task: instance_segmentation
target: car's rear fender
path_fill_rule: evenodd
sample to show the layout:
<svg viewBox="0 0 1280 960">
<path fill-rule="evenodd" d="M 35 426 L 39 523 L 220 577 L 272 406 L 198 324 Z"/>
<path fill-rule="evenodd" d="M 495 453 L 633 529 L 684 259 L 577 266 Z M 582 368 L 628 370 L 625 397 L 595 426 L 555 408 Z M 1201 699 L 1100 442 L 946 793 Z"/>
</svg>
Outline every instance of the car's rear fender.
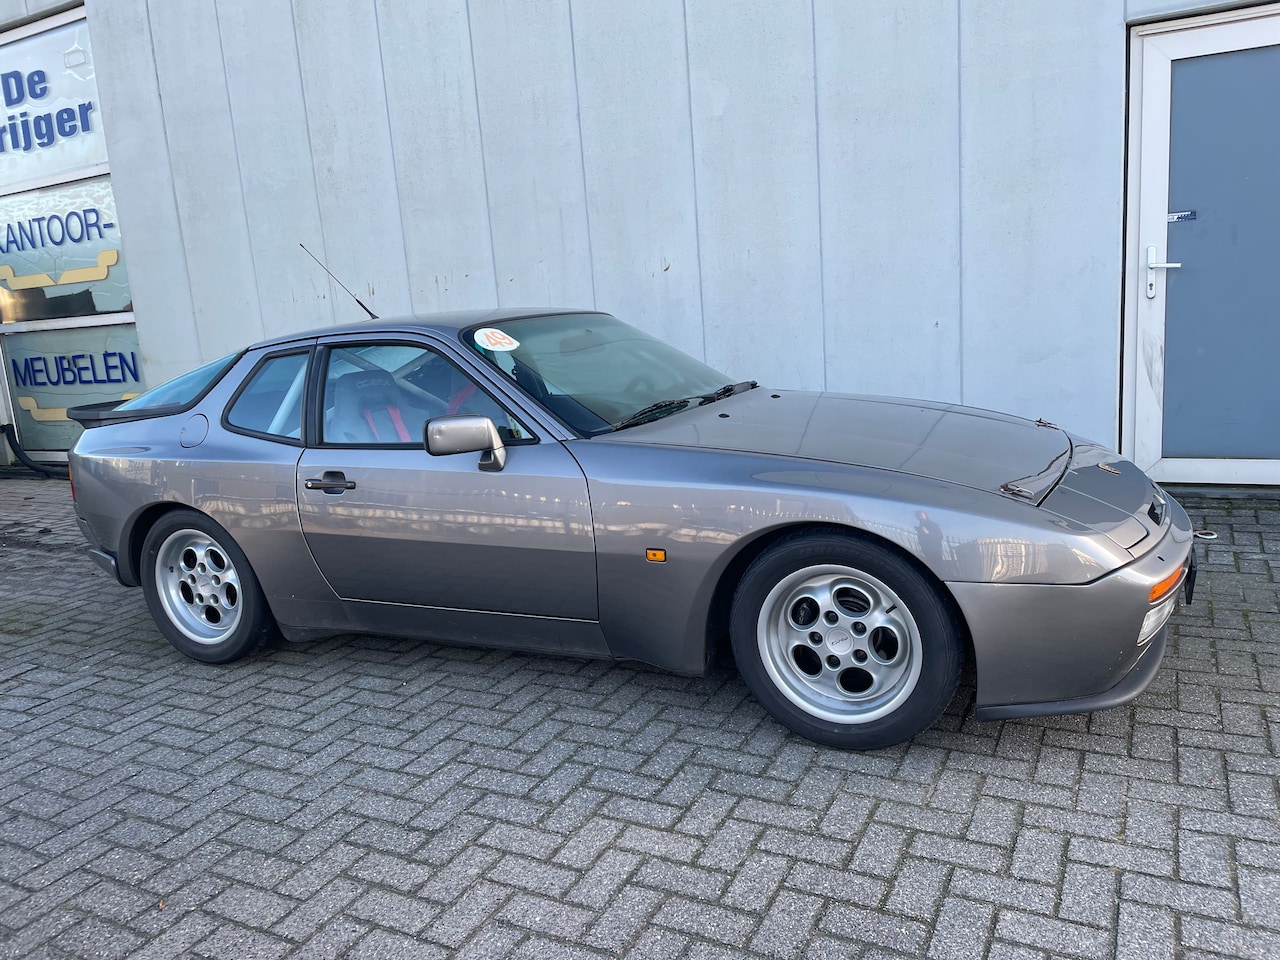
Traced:
<svg viewBox="0 0 1280 960">
<path fill-rule="evenodd" d="M 137 431 L 138 423 L 103 426 L 86 432 L 73 456 L 77 481 L 77 512 L 90 544 L 115 555 L 118 580 L 133 587 L 141 583 L 143 547 L 148 533 L 159 519 L 172 510 L 184 508 L 200 512 L 223 527 L 247 557 L 278 620 L 306 626 L 316 614 L 313 605 L 327 602 L 341 606 L 312 558 L 301 529 L 296 502 L 296 462 L 299 449 L 252 437 L 227 437 L 216 424 L 198 448 L 182 449 L 177 441 L 185 415 L 147 421 L 144 443 L 127 446 L 120 443 L 120 431 Z"/>
<path fill-rule="evenodd" d="M 137 511 L 125 524 L 121 531 L 119 547 L 116 555 L 118 576 L 120 582 L 128 586 L 139 586 L 141 582 L 140 575 L 143 544 L 150 529 L 166 514 L 182 508 L 182 504 L 171 502 L 163 502 L 150 504 Z"/>
</svg>

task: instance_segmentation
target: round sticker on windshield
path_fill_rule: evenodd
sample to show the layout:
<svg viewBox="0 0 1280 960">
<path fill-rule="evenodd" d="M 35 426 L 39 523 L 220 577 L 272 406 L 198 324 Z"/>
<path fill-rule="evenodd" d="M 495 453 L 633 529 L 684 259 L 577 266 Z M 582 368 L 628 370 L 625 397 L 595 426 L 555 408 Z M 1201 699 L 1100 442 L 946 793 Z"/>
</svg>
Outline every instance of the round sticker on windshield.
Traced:
<svg viewBox="0 0 1280 960">
<path fill-rule="evenodd" d="M 493 328 L 481 328 L 473 334 L 474 343 L 481 348 L 499 352 L 508 352 L 516 350 L 519 346 L 519 342 L 499 329 Z"/>
</svg>

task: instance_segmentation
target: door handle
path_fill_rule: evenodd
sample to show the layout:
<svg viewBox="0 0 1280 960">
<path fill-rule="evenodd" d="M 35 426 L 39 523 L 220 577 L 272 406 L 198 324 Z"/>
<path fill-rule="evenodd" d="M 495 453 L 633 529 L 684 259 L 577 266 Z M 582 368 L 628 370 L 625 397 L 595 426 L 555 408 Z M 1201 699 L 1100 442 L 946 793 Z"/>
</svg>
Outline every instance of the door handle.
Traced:
<svg viewBox="0 0 1280 960">
<path fill-rule="evenodd" d="M 327 494 L 339 494 L 346 490 L 356 489 L 355 481 L 348 481 L 342 471 L 326 471 L 321 478 L 309 478 L 304 481 L 304 488 L 308 490 L 319 490 Z"/>
<path fill-rule="evenodd" d="M 1174 269 L 1183 267 L 1180 262 L 1157 262 L 1157 247 L 1149 244 L 1146 248 L 1147 259 L 1146 266 L 1147 271 L 1146 280 L 1146 295 L 1149 300 L 1156 296 L 1156 279 L 1155 270 L 1160 269 Z"/>
</svg>

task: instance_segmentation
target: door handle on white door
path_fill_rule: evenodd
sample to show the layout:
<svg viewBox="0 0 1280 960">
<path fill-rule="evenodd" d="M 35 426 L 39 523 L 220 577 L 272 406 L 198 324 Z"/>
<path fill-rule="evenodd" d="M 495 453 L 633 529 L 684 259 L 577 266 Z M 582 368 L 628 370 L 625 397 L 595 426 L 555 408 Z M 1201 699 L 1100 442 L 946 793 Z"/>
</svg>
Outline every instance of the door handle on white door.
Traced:
<svg viewBox="0 0 1280 960">
<path fill-rule="evenodd" d="M 1155 269 L 1173 269 L 1182 267 L 1181 262 L 1157 262 L 1157 247 L 1149 244 L 1146 249 L 1147 257 L 1146 296 L 1150 299 L 1156 297 L 1156 288 Z"/>
</svg>

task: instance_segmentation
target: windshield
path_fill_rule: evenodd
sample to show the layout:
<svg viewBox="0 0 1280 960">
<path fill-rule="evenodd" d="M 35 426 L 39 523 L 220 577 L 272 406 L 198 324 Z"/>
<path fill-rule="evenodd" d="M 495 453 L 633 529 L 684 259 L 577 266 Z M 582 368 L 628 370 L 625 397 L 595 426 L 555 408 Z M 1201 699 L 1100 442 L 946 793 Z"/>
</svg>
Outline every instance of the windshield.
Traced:
<svg viewBox="0 0 1280 960">
<path fill-rule="evenodd" d="M 689 399 L 691 404 L 670 403 L 636 422 L 671 414 L 708 397 L 725 386 L 729 378 L 669 345 L 610 316 L 595 314 L 575 314 L 516 319 L 465 332 L 465 342 L 578 433 L 588 436 L 616 429 L 644 410 L 666 401 Z"/>
<path fill-rule="evenodd" d="M 195 400 L 228 369 L 240 353 L 234 353 L 218 359 L 170 380 L 119 405 L 115 409 L 119 411 L 140 410 L 170 406 L 183 406 Z"/>
</svg>

